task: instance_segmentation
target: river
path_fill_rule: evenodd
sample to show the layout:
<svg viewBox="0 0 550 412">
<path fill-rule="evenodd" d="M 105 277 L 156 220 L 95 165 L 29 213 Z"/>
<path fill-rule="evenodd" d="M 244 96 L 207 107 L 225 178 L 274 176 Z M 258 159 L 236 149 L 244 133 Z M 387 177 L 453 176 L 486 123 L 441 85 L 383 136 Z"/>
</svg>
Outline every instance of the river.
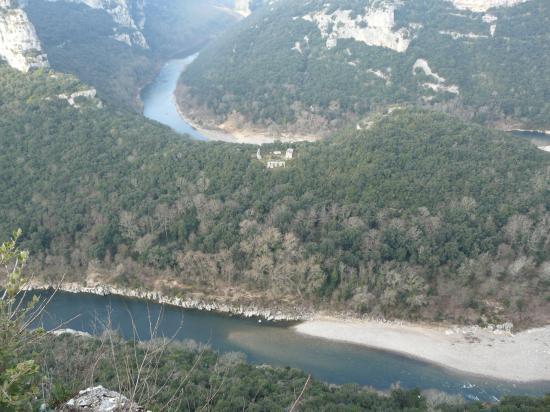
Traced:
<svg viewBox="0 0 550 412">
<path fill-rule="evenodd" d="M 110 318 L 112 327 L 129 339 L 132 335 L 132 318 L 135 323 L 141 340 L 149 339 L 149 319 L 155 320 L 161 315 L 160 335 L 182 340 L 189 339 L 208 344 L 214 349 L 222 352 L 237 351 L 245 354 L 251 363 L 295 367 L 308 372 L 318 379 L 335 384 L 354 383 L 371 386 L 382 391 L 398 381 L 405 388 L 437 389 L 453 394 L 463 394 L 466 398 L 490 401 L 507 394 L 541 395 L 550 391 L 550 383 L 517 384 L 462 374 L 401 356 L 358 346 L 305 336 L 295 332 L 291 325 L 277 324 L 264 321 L 260 323 L 257 319 L 247 319 L 156 304 L 141 300 L 114 296 L 99 296 L 88 294 L 75 294 L 58 292 L 50 303 L 41 322 L 46 329 L 51 329 L 77 316 L 62 327 L 93 333 L 101 333 L 108 318 Z M 44 298 L 50 292 L 40 292 Z"/>
<path fill-rule="evenodd" d="M 518 137 L 527 139 L 537 146 L 540 147 L 546 146 L 550 146 L 550 135 L 544 133 L 533 131 L 524 131 L 516 130 L 511 132 L 512 134 Z"/>
<path fill-rule="evenodd" d="M 171 127 L 175 131 L 182 134 L 188 134 L 193 138 L 199 140 L 209 140 L 206 136 L 192 126 L 182 118 L 178 111 L 175 96 L 175 92 L 179 78 L 185 69 L 198 55 L 198 52 L 187 57 L 169 60 L 162 68 L 158 75 L 153 82 L 144 88 L 140 96 L 144 107 L 144 116 L 150 119 Z M 534 144 L 538 146 L 550 146 L 550 135 L 533 131 L 524 131 L 516 130 L 509 132 L 518 137 L 525 138 L 529 140 Z M 216 140 L 235 141 L 233 136 L 218 131 Z"/>
<path fill-rule="evenodd" d="M 153 82 L 143 89 L 141 94 L 141 98 L 144 108 L 144 116 L 150 119 L 166 125 L 170 127 L 177 132 L 183 134 L 187 134 L 198 140 L 207 140 L 207 138 L 188 123 L 179 115 L 176 104 L 175 95 L 174 95 L 179 77 L 185 68 L 196 58 L 197 54 L 193 54 L 184 58 L 169 60 L 162 68 L 158 75 Z"/>
<path fill-rule="evenodd" d="M 290 326 L 220 315 L 212 313 L 166 307 L 144 301 L 119 297 L 104 297 L 85 294 L 58 293 L 48 308 L 50 315 L 44 318 L 44 326 L 51 328 L 79 313 L 78 319 L 70 322 L 67 327 L 92 333 L 102 331 L 97 320 L 105 321 L 109 312 L 114 326 L 126 337 L 132 337 L 130 316 L 135 320 L 141 339 L 149 339 L 148 314 L 155 318 L 162 312 L 161 334 L 171 336 L 176 333 L 181 322 L 183 326 L 177 334 L 177 339 L 190 339 L 211 345 L 214 350 L 244 352 L 251 363 L 296 367 L 311 373 L 317 378 L 334 384 L 355 383 L 385 390 L 397 381 L 405 388 L 437 389 L 453 394 L 461 394 L 470 399 L 493 401 L 505 394 L 539 395 L 550 391 L 550 383 L 530 384 L 517 384 L 461 374 L 422 362 L 397 355 L 357 346 L 304 336 L 297 333 Z M 184 58 L 171 60 L 165 64 L 154 82 L 145 88 L 141 95 L 144 106 L 144 116 L 167 125 L 179 133 L 188 134 L 199 141 L 208 139 L 180 117 L 176 107 L 174 93 L 181 72 L 196 58 L 195 54 Z M 523 134 L 520 136 L 532 139 L 537 136 Z"/>
</svg>

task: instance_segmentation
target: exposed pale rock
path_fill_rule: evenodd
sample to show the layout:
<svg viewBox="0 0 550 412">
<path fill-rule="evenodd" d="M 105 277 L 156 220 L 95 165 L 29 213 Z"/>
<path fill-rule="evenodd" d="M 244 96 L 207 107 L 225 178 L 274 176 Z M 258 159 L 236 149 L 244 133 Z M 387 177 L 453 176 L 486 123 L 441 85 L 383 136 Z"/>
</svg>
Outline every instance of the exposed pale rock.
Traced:
<svg viewBox="0 0 550 412">
<path fill-rule="evenodd" d="M 64 335 L 66 334 L 81 337 L 92 337 L 92 335 L 86 332 L 80 331 L 75 330 L 70 328 L 66 328 L 64 329 L 60 329 L 52 331 L 51 332 L 53 335 L 58 336 Z"/>
<path fill-rule="evenodd" d="M 418 59 L 413 66 L 412 71 L 414 76 L 417 74 L 417 70 L 422 70 L 426 76 L 431 77 L 436 81 L 435 83 L 429 82 L 423 83 L 423 87 L 438 92 L 442 91 L 447 92 L 454 94 L 459 94 L 459 90 L 458 86 L 454 85 L 445 85 L 446 79 L 433 71 L 430 67 L 428 63 L 425 59 Z"/>
<path fill-rule="evenodd" d="M 486 35 L 482 35 L 474 33 L 462 33 L 451 31 L 439 31 L 440 34 L 452 36 L 451 37 L 455 40 L 467 38 L 465 39 L 472 39 L 486 38 L 490 37 Z"/>
<path fill-rule="evenodd" d="M 46 54 L 42 52 L 42 48 L 34 27 L 28 18 L 24 10 L 18 7 L 15 2 L 8 0 L 0 0 L 0 58 L 6 60 L 9 65 L 14 68 L 21 71 L 26 72 L 33 68 L 40 68 L 49 66 Z"/>
<path fill-rule="evenodd" d="M 447 0 L 452 2 L 454 6 L 458 9 L 465 10 L 469 10 L 475 12 L 485 12 L 491 8 L 498 7 L 511 7 L 528 1 L 530 0 Z"/>
<path fill-rule="evenodd" d="M 437 73 L 433 72 L 428 63 L 425 59 L 419 59 L 414 63 L 413 68 L 413 74 L 416 75 L 418 69 L 422 70 L 427 76 L 433 77 L 439 82 L 444 82 L 446 78 L 440 77 Z"/>
<path fill-rule="evenodd" d="M 122 36 L 116 32 L 113 38 L 127 44 L 128 38 L 132 44 L 144 48 L 148 48 L 147 42 L 143 34 L 140 30 L 143 26 L 145 22 L 145 15 L 143 10 L 144 4 L 144 0 L 137 1 L 136 5 L 139 16 L 140 16 L 139 25 L 135 22 L 130 11 L 129 0 L 47 0 L 52 2 L 59 1 L 64 1 L 74 3 L 82 3 L 93 9 L 101 9 L 106 11 L 112 18 L 114 22 L 123 27 L 129 29 L 127 36 Z"/>
<path fill-rule="evenodd" d="M 328 15 L 327 9 L 305 15 L 302 19 L 315 23 L 326 40 L 327 49 L 336 47 L 338 39 L 353 39 L 371 46 L 385 47 L 400 52 L 405 52 L 414 36 L 414 32 L 421 26 L 411 23 L 408 28 L 402 28 L 394 31 L 395 22 L 394 17 L 395 5 L 384 3 L 365 8 L 365 14 L 352 17 L 352 11 L 339 9 Z"/>
<path fill-rule="evenodd" d="M 242 16 L 245 17 L 249 16 L 251 14 L 250 5 L 250 0 L 235 0 L 235 11 Z"/>
<path fill-rule="evenodd" d="M 301 47 L 301 43 L 299 42 L 295 42 L 295 44 L 292 49 L 293 50 L 295 50 L 301 54 L 303 54 Z"/>
<path fill-rule="evenodd" d="M 263 308 L 252 305 L 247 306 L 219 303 L 214 301 L 210 302 L 191 297 L 186 298 L 174 297 L 169 297 L 155 291 L 149 291 L 121 288 L 107 285 L 85 286 L 73 283 L 58 285 L 54 288 L 49 285 L 35 283 L 24 286 L 24 290 L 39 290 L 56 289 L 63 292 L 74 293 L 87 293 L 102 296 L 112 295 L 129 297 L 153 301 L 157 303 L 170 305 L 186 309 L 195 309 L 210 312 L 215 312 L 241 316 L 247 318 L 262 318 L 268 321 L 290 321 L 303 320 L 308 318 L 312 315 L 302 309 L 297 309 L 291 312 L 284 312 L 280 310 L 271 308 Z"/>
<path fill-rule="evenodd" d="M 374 75 L 379 78 L 385 80 L 386 84 L 389 84 L 391 81 L 391 74 L 390 70 L 392 70 L 388 68 L 388 72 L 386 73 L 380 70 L 368 69 L 367 72 Z"/>
<path fill-rule="evenodd" d="M 143 412 L 145 410 L 121 394 L 107 389 L 102 386 L 96 386 L 80 391 L 77 397 L 70 400 L 61 407 L 58 411 L 64 411 L 79 412 L 83 411 L 104 412 Z"/>
<path fill-rule="evenodd" d="M 123 43 L 127 44 L 128 46 L 132 46 L 132 41 L 129 34 L 125 33 L 121 33 L 111 36 L 111 37 L 116 40 Z"/>
<path fill-rule="evenodd" d="M 490 14 L 484 14 L 482 17 L 483 22 L 488 23 L 493 23 L 497 21 L 498 19 L 498 17 Z"/>
<path fill-rule="evenodd" d="M 495 33 L 496 29 L 496 22 L 498 19 L 498 17 L 490 14 L 484 14 L 482 17 L 482 21 L 490 25 L 490 31 L 491 37 L 493 37 Z"/>
<path fill-rule="evenodd" d="M 450 85 L 448 86 L 444 84 L 427 82 L 423 84 L 424 87 L 432 90 L 436 92 L 448 92 L 454 94 L 459 94 L 459 87 L 456 85 Z"/>
<path fill-rule="evenodd" d="M 139 29 L 142 30 L 144 29 L 146 20 L 145 9 L 144 11 L 145 5 L 145 0 L 136 0 L 134 1 L 135 7 L 135 14 L 137 18 L 138 19 L 134 18 L 134 19 Z"/>
<path fill-rule="evenodd" d="M 75 108 L 79 108 L 81 107 L 76 101 L 77 98 L 86 98 L 91 100 L 96 98 L 97 93 L 96 89 L 92 88 L 91 89 L 75 92 L 69 95 L 67 94 L 62 94 L 58 95 L 58 98 L 67 101 L 69 105 Z M 102 107 L 102 102 L 98 100 L 97 105 L 98 109 Z"/>
</svg>

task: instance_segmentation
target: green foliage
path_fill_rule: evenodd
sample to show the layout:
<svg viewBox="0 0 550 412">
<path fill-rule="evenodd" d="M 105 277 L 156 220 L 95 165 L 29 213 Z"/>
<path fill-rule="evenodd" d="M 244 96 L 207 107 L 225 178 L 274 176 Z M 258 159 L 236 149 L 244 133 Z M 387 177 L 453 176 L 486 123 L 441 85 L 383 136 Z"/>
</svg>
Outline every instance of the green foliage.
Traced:
<svg viewBox="0 0 550 412">
<path fill-rule="evenodd" d="M 157 0 L 145 3 L 145 13 L 146 17 L 144 31 L 144 35 L 148 40 L 154 53 L 166 57 L 170 57 L 182 54 L 188 54 L 190 50 L 197 49 L 222 32 L 237 21 L 235 15 L 227 12 L 227 8 L 232 8 L 234 4 L 231 0 L 216 0 L 207 2 L 200 0 Z"/>
<path fill-rule="evenodd" d="M 114 29 L 125 32 L 113 22 L 112 17 L 103 10 L 91 8 L 83 4 L 75 4 L 63 2 L 51 2 L 39 0 L 32 0 L 25 9 L 35 28 L 48 57 L 50 64 L 59 71 L 76 75 L 83 81 L 96 87 L 103 99 L 109 100 L 116 104 L 135 105 L 137 90 L 149 81 L 155 74 L 155 64 L 149 51 L 136 47 L 131 47 L 112 38 Z"/>
<path fill-rule="evenodd" d="M 220 7 L 225 1 L 219 0 L 206 4 L 200 0 L 157 0 L 144 5 L 145 24 L 142 30 L 150 48 L 144 49 L 137 45 L 130 46 L 113 38 L 114 33 L 128 33 L 128 28 L 118 25 L 105 10 L 91 8 L 86 5 L 67 2 L 52 2 L 44 0 L 30 0 L 26 6 L 25 10 L 36 29 L 52 67 L 59 71 L 76 75 L 82 81 L 95 87 L 103 99 L 117 105 L 139 107 L 137 97 L 139 92 L 154 76 L 161 62 L 175 55 L 195 50 L 226 27 L 235 22 L 235 17 Z M 135 0 L 128 0 L 130 11 L 135 7 Z M 134 16 L 134 20 L 139 21 L 139 16 Z"/>
<path fill-rule="evenodd" d="M 4 286 L 0 290 L 1 295 L 0 302 L 0 411 L 13 411 L 30 410 L 37 391 L 38 366 L 33 359 L 22 359 L 21 352 L 27 343 L 28 334 L 24 329 L 26 325 L 26 317 L 32 310 L 36 304 L 36 300 L 32 300 L 27 306 L 20 308 L 17 297 L 24 283 L 22 276 L 22 270 L 28 258 L 28 253 L 19 249 L 16 244 L 21 234 L 21 229 L 13 233 L 12 240 L 0 244 L 0 257 L 1 277 Z"/>
<path fill-rule="evenodd" d="M 490 32 L 491 25 L 482 20 L 483 14 L 456 10 L 451 3 L 438 0 L 424 0 L 405 2 L 395 10 L 395 30 L 416 24 L 410 45 L 405 53 L 348 39 L 339 39 L 336 47 L 329 49 L 316 24 L 300 17 L 326 9 L 325 1 L 300 2 L 285 0 L 259 9 L 247 19 L 210 44 L 189 67 L 180 80 L 189 90 L 180 98 L 181 104 L 189 104 L 191 96 L 197 105 L 205 105 L 220 124 L 236 110 L 251 122 L 263 126 L 277 125 L 307 132 L 334 130 L 346 124 L 350 118 L 356 120 L 387 105 L 423 105 L 468 118 L 484 124 L 500 123 L 536 129 L 549 127 L 550 105 L 547 95 L 550 85 L 550 8 L 547 0 L 535 0 L 513 7 L 502 7 L 491 10 L 491 14 L 498 17 L 493 37 Z M 435 80 L 419 71 L 413 76 L 413 67 L 418 58 L 427 60 L 432 70 L 445 79 L 445 84 L 459 86 L 460 94 L 430 90 L 423 84 Z M 377 3 L 371 0 L 333 2 L 325 13 L 330 14 L 338 8 L 363 15 L 365 7 Z M 452 38 L 451 33 L 467 35 L 473 32 L 478 38 Z M 300 43 L 300 52 L 294 46 Z"/>
<path fill-rule="evenodd" d="M 44 369 L 51 371 L 50 391 L 46 393 L 46 399 L 52 407 L 67 400 L 81 389 L 82 382 L 113 388 L 126 388 L 129 383 L 124 380 L 136 376 L 124 375 L 122 383 L 119 377 L 128 359 L 147 366 L 140 371 L 141 379 L 147 380 L 152 376 L 151 384 L 144 392 L 155 394 L 146 400 L 143 392 L 135 399 L 139 404 L 153 411 L 168 410 L 188 410 L 231 411 L 244 409 L 254 411 L 274 411 L 287 410 L 294 402 L 308 380 L 306 373 L 295 369 L 246 364 L 240 355 L 232 353 L 218 354 L 193 342 L 175 343 L 166 346 L 162 341 L 143 344 L 126 342 L 111 336 L 112 345 L 108 345 L 105 338 L 80 338 L 66 334 L 47 341 L 34 351 L 38 354 L 38 361 Z M 459 411 L 543 411 L 548 405 L 548 398 L 506 397 L 497 405 L 451 401 L 442 397 L 434 404 L 429 395 L 416 390 L 394 389 L 385 394 L 352 384 L 340 386 L 330 385 L 311 378 L 304 391 L 304 395 L 297 406 L 299 411 L 421 411 L 436 410 L 444 412 Z M 152 353 L 160 353 L 153 361 L 143 362 Z"/>
<path fill-rule="evenodd" d="M 458 121 L 444 115 L 412 110 L 397 111 L 364 131 L 346 130 L 323 142 L 295 144 L 295 158 L 285 170 L 268 170 L 255 157 L 256 147 L 191 141 L 137 116 L 107 108 L 73 108 L 54 96 L 69 89 L 82 87 L 66 76 L 34 73 L 25 76 L 3 67 L 0 73 L 0 122 L 2 191 L 0 229 L 6 231 L 11 224 L 24 228 L 23 244 L 36 256 L 31 266 L 43 277 L 66 272 L 69 280 L 79 281 L 89 269 L 104 276 L 104 281 L 150 287 L 159 278 L 171 286 L 163 291 L 175 295 L 188 288 L 212 297 L 231 286 L 240 291 L 231 297 L 238 303 L 249 292 L 269 297 L 262 304 L 314 305 L 394 317 L 459 320 L 465 322 L 512 320 L 525 323 L 543 320 L 549 303 L 545 269 L 549 256 L 549 156 L 523 140 Z M 285 149 L 285 144 L 263 146 L 263 152 Z M 523 301 L 522 312 L 510 303 Z"/>
</svg>

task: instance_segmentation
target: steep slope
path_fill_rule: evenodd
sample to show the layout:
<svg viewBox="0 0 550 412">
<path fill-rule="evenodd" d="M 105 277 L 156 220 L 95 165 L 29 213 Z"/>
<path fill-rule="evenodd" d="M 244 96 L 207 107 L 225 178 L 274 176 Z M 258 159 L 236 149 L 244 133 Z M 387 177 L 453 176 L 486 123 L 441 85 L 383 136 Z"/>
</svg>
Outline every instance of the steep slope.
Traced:
<svg viewBox="0 0 550 412">
<path fill-rule="evenodd" d="M 203 45 L 223 30 L 237 21 L 241 17 L 228 7 L 229 0 L 158 0 L 147 2 L 140 0 L 60 0 L 56 1 L 38 0 L 28 0 L 25 9 L 37 32 L 53 68 L 59 71 L 74 74 L 83 81 L 94 86 L 102 98 L 115 104 L 139 108 L 138 94 L 141 88 L 151 80 L 162 62 L 175 55 L 192 51 Z"/>
<path fill-rule="evenodd" d="M 234 0 L 188 0 L 184 1 L 174 0 L 156 0 L 145 3 L 144 10 L 146 18 L 144 26 L 144 32 L 152 48 L 155 52 L 164 56 L 174 56 L 193 49 L 197 49 L 242 18 L 234 8 Z"/>
<path fill-rule="evenodd" d="M 59 71 L 76 75 L 83 81 L 94 86 L 105 100 L 109 100 L 115 104 L 129 106 L 134 104 L 139 88 L 155 75 L 155 62 L 149 49 L 117 40 L 115 31 L 122 33 L 123 28 L 113 21 L 112 16 L 102 9 L 91 8 L 84 4 L 30 0 L 26 6 L 26 10 L 36 29 L 53 68 Z"/>
<path fill-rule="evenodd" d="M 451 113 L 481 123 L 502 128 L 550 129 L 550 29 L 550 3 L 544 0 L 424 0 L 414 1 L 370 0 L 325 2 L 321 0 L 302 2 L 281 0 L 267 4 L 204 50 L 181 78 L 179 102 L 183 110 L 210 125 L 221 125 L 229 130 L 257 126 L 278 130 L 326 135 L 330 131 L 392 105 L 419 105 Z"/>
<path fill-rule="evenodd" d="M 297 145 L 285 169 L 269 170 L 256 157 L 256 146 L 188 141 L 135 115 L 101 107 L 90 92 L 76 98 L 77 107 L 58 97 L 88 89 L 68 76 L 35 72 L 26 76 L 0 65 L 0 193 L 0 232 L 6 233 L 17 225 L 25 232 L 24 246 L 32 249 L 34 273 L 46 279 L 66 272 L 66 280 L 93 285 L 99 282 L 158 290 L 170 294 L 187 294 L 240 304 L 258 303 L 286 309 L 312 307 L 409 318 L 489 322 L 508 320 L 525 324 L 549 322 L 550 214 L 550 156 L 527 142 L 431 113 L 399 110 L 366 131 L 350 130 L 328 141 Z M 274 145 L 262 148 L 263 156 L 286 147 Z"/>
<path fill-rule="evenodd" d="M 117 27 L 114 28 L 113 38 L 119 41 L 126 43 L 130 46 L 134 45 L 143 48 L 148 48 L 147 42 L 142 32 L 145 21 L 144 4 L 144 0 L 54 0 L 47 1 L 67 1 L 73 3 L 81 3 L 93 9 L 98 9 L 106 11 L 112 18 L 114 23 L 118 24 L 120 28 L 125 28 L 124 32 Z M 135 13 L 139 19 L 139 28 L 134 19 L 131 10 L 135 10 Z"/>
<path fill-rule="evenodd" d="M 17 6 L 15 0 L 0 0 L 0 59 L 6 60 L 10 65 L 18 70 L 25 72 L 33 68 L 39 68 L 48 67 L 48 63 L 47 56 L 42 52 L 42 48 L 34 27 L 23 10 Z"/>
<path fill-rule="evenodd" d="M 165 345 L 158 338 L 147 345 L 123 341 L 109 334 L 112 341 L 109 351 L 105 351 L 105 339 L 75 336 L 65 332 L 59 337 L 44 339 L 24 351 L 29 358 L 36 358 L 42 369 L 48 371 L 44 395 L 52 403 L 58 404 L 77 393 L 89 378 L 89 365 L 93 365 L 95 381 L 111 388 L 120 387 L 116 369 L 121 359 L 133 359 L 148 366 L 140 370 L 140 387 L 150 390 L 138 390 L 135 400 L 150 410 L 182 410 L 170 405 L 186 405 L 187 410 L 200 410 L 206 403 L 214 411 L 232 411 L 241 410 L 245 404 L 250 410 L 265 411 L 281 411 L 296 403 L 296 394 L 309 382 L 299 404 L 300 411 L 307 412 L 350 411 L 376 412 L 380 411 L 405 412 L 409 411 L 424 412 L 436 410 L 442 412 L 460 411 L 465 412 L 505 412 L 526 410 L 534 412 L 546 412 L 550 406 L 550 395 L 539 398 L 523 396 L 506 396 L 494 404 L 483 404 L 479 402 L 467 402 L 457 396 L 448 396 L 438 391 L 407 390 L 396 387 L 386 394 L 358 385 L 331 385 L 310 377 L 304 372 L 294 368 L 257 365 L 245 362 L 242 355 L 234 352 L 222 353 L 192 343 Z M 153 365 L 145 364 L 153 349 L 158 354 Z M 172 378 L 179 373 L 186 377 L 185 390 L 181 391 L 181 379 Z M 212 387 L 216 383 L 216 397 L 212 396 Z M 137 375 L 130 370 L 131 378 Z M 263 390 L 257 390 L 260 383 Z"/>
</svg>

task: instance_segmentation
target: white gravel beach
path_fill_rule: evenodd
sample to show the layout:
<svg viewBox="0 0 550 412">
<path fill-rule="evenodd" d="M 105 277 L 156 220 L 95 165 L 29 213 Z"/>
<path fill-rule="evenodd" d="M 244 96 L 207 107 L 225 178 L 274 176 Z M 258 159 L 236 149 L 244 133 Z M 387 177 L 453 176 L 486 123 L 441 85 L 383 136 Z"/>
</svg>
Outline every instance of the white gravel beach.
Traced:
<svg viewBox="0 0 550 412">
<path fill-rule="evenodd" d="M 349 321 L 332 318 L 319 318 L 295 325 L 296 332 L 311 336 L 352 343 L 397 353 L 463 372 L 506 380 L 522 382 L 550 380 L 550 326 L 525 331 L 515 334 L 502 330 L 492 330 L 475 327 L 441 327 L 407 323 L 354 320 Z"/>
</svg>

